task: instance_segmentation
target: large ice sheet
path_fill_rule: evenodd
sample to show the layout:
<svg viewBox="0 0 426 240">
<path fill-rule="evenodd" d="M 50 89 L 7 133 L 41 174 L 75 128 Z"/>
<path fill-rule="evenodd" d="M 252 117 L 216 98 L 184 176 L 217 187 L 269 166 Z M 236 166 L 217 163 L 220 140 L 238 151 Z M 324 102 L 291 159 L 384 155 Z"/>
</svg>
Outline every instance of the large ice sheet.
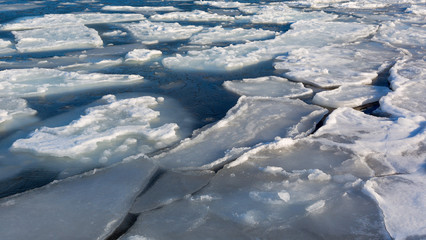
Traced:
<svg viewBox="0 0 426 240">
<path fill-rule="evenodd" d="M 426 46 L 426 38 L 423 36 L 426 36 L 426 26 L 422 25 L 413 24 L 405 23 L 398 21 L 391 22 L 383 23 L 380 27 L 378 33 L 374 38 L 375 40 L 380 41 L 386 42 L 400 46 L 418 47 L 422 47 Z"/>
<path fill-rule="evenodd" d="M 237 155 L 246 148 L 250 148 L 257 144 L 272 141 L 277 137 L 290 137 L 295 138 L 304 136 L 310 133 L 315 127 L 315 126 L 328 111 L 317 106 L 306 104 L 299 100 L 292 100 L 284 98 L 272 98 L 248 97 L 242 96 L 233 108 L 229 110 L 226 116 L 221 120 L 208 128 L 203 130 L 197 135 L 190 139 L 184 140 L 175 148 L 166 153 L 156 156 L 155 159 L 161 166 L 168 168 L 195 168 L 199 167 L 211 169 L 224 164 L 233 156 Z"/>
<path fill-rule="evenodd" d="M 28 152 L 38 155 L 42 155 L 57 157 L 67 157 L 75 160 L 92 161 L 97 161 L 103 163 L 111 162 L 111 159 L 124 158 L 134 154 L 146 154 L 152 152 L 157 149 L 162 148 L 178 140 L 177 132 L 178 126 L 176 123 L 168 123 L 158 126 L 153 125 L 161 118 L 159 111 L 154 110 L 157 105 L 162 104 L 164 98 L 156 98 L 148 96 L 122 99 L 118 99 L 113 95 L 107 95 L 102 98 L 103 104 L 88 108 L 80 118 L 73 121 L 68 125 L 56 127 L 43 127 L 30 134 L 29 138 L 16 140 L 11 147 L 11 151 Z"/>
<path fill-rule="evenodd" d="M 104 169 L 91 171 L 87 173 L 60 181 L 54 182 L 44 187 L 0 200 L 0 231 L 3 239 L 13 239 L 17 240 L 32 239 L 105 239 L 110 235 L 126 216 L 134 199 L 147 183 L 157 168 L 149 161 L 134 161 L 120 164 Z"/>
<path fill-rule="evenodd" d="M 426 205 L 426 194 L 424 190 L 426 189 L 426 176 L 424 172 L 420 172 L 415 174 L 393 176 L 389 176 L 374 178 L 368 181 L 365 186 L 365 190 L 376 200 L 382 211 L 384 216 L 384 220 L 387 230 L 393 238 L 397 240 L 402 239 L 424 239 L 426 236 L 426 218 L 424 214 Z"/>
<path fill-rule="evenodd" d="M 273 76 L 263 77 L 248 79 L 229 81 L 225 81 L 223 85 L 226 89 L 236 93 L 240 95 L 253 96 L 276 97 L 285 97 L 294 98 L 307 96 L 312 94 L 312 89 L 305 88 L 302 83 L 297 83 L 291 82 L 284 78 Z"/>
<path fill-rule="evenodd" d="M 327 239 L 340 239 L 344 238 L 357 239 L 384 239 L 388 238 L 379 210 L 375 203 L 362 194 L 362 178 L 371 176 L 372 172 L 359 157 L 348 149 L 337 147 L 326 147 L 317 141 L 283 139 L 261 150 L 251 154 L 246 160 L 238 165 L 220 170 L 205 188 L 188 198 L 170 205 L 141 215 L 133 227 L 121 239 L 129 239 L 133 236 L 149 239 L 166 239 L 170 236 L 186 239 L 197 239 L 202 238 L 215 239 L 316 239 L 320 236 Z M 168 227 L 164 228 L 165 223 Z"/>
<path fill-rule="evenodd" d="M 378 76 L 378 73 L 390 65 L 401 53 L 394 49 L 378 43 L 370 42 L 372 43 L 361 43 L 346 45 L 337 45 L 327 46 L 320 48 L 301 48 L 290 51 L 287 55 L 276 58 L 281 61 L 275 63 L 274 67 L 277 69 L 288 70 L 282 75 L 292 80 L 299 81 L 325 88 L 346 85 L 350 85 L 371 84 L 374 79 Z"/>
<path fill-rule="evenodd" d="M 30 69 L 12 69 L 0 71 L 0 92 L 2 96 L 18 96 L 22 97 L 43 96 L 53 94 L 78 91 L 97 88 L 127 84 L 139 83 L 143 81 L 143 77 L 136 75 L 104 74 L 95 73 L 89 74 L 82 74 L 74 72 L 66 72 L 53 69 L 32 68 Z"/>
<path fill-rule="evenodd" d="M 8 97 L 0 97 L 0 132 L 9 130 L 35 121 L 37 118 L 33 116 L 37 113 L 37 111 L 28 107 L 26 100 L 20 98 Z"/>
<path fill-rule="evenodd" d="M 122 26 L 127 29 L 138 39 L 142 41 L 151 41 L 166 42 L 171 41 L 188 39 L 194 34 L 201 31 L 204 27 L 189 25 L 183 26 L 177 23 L 166 23 L 158 22 L 142 21 L 138 23 L 128 24 L 123 24 Z"/>
<path fill-rule="evenodd" d="M 177 8 L 172 6 L 144 6 L 140 7 L 128 6 L 116 6 L 109 5 L 102 7 L 101 11 L 102 10 L 107 11 L 117 11 L 136 12 L 164 12 L 175 11 L 179 11 L 181 10 Z"/>
<path fill-rule="evenodd" d="M 142 20 L 146 18 L 140 14 L 120 14 L 92 13 L 70 13 L 68 14 L 47 14 L 43 16 L 34 17 L 30 18 L 21 18 L 9 23 L 4 24 L 0 25 L 0 29 L 9 31 L 14 30 L 22 30 L 38 28 L 43 28 L 62 27 L 72 25 L 79 25 L 108 23 L 121 22 L 126 22 Z"/>
<path fill-rule="evenodd" d="M 211 13 L 199 10 L 195 10 L 191 12 L 173 12 L 160 15 L 161 14 L 157 14 L 150 17 L 150 20 L 157 21 L 180 21 L 201 22 L 222 21 L 234 21 L 235 19 L 234 17 L 230 16 L 222 15 L 215 13 Z"/>
<path fill-rule="evenodd" d="M 207 44 L 227 42 L 243 42 L 247 41 L 264 39 L 273 37 L 277 34 L 272 31 L 260 29 L 246 29 L 240 28 L 226 29 L 221 26 L 215 26 L 217 27 L 207 29 L 191 37 L 190 43 L 195 44 Z"/>
<path fill-rule="evenodd" d="M 379 101 L 381 97 L 385 96 L 391 90 L 387 87 L 373 86 L 364 85 L 362 86 L 342 86 L 338 88 L 333 90 L 320 92 L 315 95 L 313 99 L 313 103 L 326 107 L 336 108 L 341 107 L 358 107 L 366 104 L 375 102 Z"/>
<path fill-rule="evenodd" d="M 12 48 L 12 43 L 10 41 L 6 40 L 0 39 L 0 56 L 3 55 L 12 53 L 16 50 Z"/>
<path fill-rule="evenodd" d="M 103 46 L 103 42 L 96 30 L 87 27 L 83 25 L 74 25 L 72 26 L 62 27 L 57 27 L 27 30 L 21 31 L 13 31 L 13 33 L 17 42 L 16 47 L 19 52 L 34 52 L 49 51 L 73 49 L 94 48 Z"/>
<path fill-rule="evenodd" d="M 422 116 L 426 118 L 426 101 L 424 95 L 426 88 L 426 62 L 424 59 L 414 60 L 406 59 L 398 62 L 392 67 L 389 80 L 394 91 L 390 93 L 381 99 L 380 104 L 382 110 L 395 116 L 409 117 Z"/>
<path fill-rule="evenodd" d="M 397 173 L 409 173 L 418 171 L 425 164 L 426 154 L 425 150 L 426 130 L 424 127 L 424 117 L 391 119 L 372 116 L 349 108 L 338 108 L 329 115 L 324 125 L 315 132 L 314 137 L 323 139 L 323 144 L 330 144 L 345 147 L 350 149 L 360 156 L 365 157 L 368 164 L 377 168 L 382 168 L 381 173 L 377 171 L 379 175 Z"/>
<path fill-rule="evenodd" d="M 125 55 L 125 61 L 127 62 L 134 63 L 138 63 L 145 62 L 160 56 L 162 55 L 162 52 L 158 50 L 140 49 L 135 49 Z"/>
</svg>

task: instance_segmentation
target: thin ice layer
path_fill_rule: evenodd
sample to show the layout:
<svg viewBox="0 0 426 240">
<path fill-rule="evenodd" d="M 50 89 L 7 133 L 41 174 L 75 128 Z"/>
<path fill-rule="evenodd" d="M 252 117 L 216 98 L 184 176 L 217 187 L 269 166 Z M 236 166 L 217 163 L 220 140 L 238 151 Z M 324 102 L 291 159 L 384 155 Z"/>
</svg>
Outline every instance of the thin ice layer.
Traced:
<svg viewBox="0 0 426 240">
<path fill-rule="evenodd" d="M 140 49 L 135 49 L 125 55 L 125 61 L 128 62 L 133 62 L 137 63 L 150 61 L 151 60 L 162 55 L 162 52 L 158 50 Z"/>
<path fill-rule="evenodd" d="M 105 239 L 110 235 L 126 216 L 134 199 L 147 183 L 157 168 L 150 161 L 134 161 L 120 164 L 101 170 L 94 170 L 87 173 L 63 180 L 54 182 L 44 187 L 4 199 L 0 203 L 0 230 L 3 239 L 32 239 L 36 240 L 55 239 Z"/>
<path fill-rule="evenodd" d="M 334 87 L 344 85 L 350 85 L 371 84 L 374 79 L 378 76 L 378 73 L 391 64 L 400 54 L 400 52 L 392 48 L 387 47 L 381 44 L 372 42 L 368 43 L 360 43 L 349 45 L 337 45 L 327 46 L 320 48 L 301 48 L 290 51 L 287 55 L 278 57 L 274 67 L 277 69 L 288 71 L 282 74 L 289 79 L 315 85 L 323 88 Z"/>
<path fill-rule="evenodd" d="M 409 117 L 422 116 L 426 118 L 426 100 L 424 96 L 426 89 L 426 63 L 424 59 L 420 59 L 418 60 L 402 60 L 393 66 L 390 72 L 390 78 L 389 78 L 393 91 L 380 100 L 381 110 L 382 110 L 395 116 Z"/>
<path fill-rule="evenodd" d="M 291 30 L 271 40 L 248 42 L 250 43 L 232 45 L 225 47 L 214 47 L 210 49 L 198 51 L 188 51 L 186 56 L 178 54 L 176 56 L 166 58 L 162 61 L 164 66 L 168 68 L 175 69 L 213 71 L 230 71 L 239 69 L 272 59 L 278 55 L 299 47 L 321 47 L 328 44 L 351 42 L 366 37 L 375 31 L 376 27 L 369 25 L 358 23 L 334 22 L 327 22 L 320 20 L 313 20 L 309 21 L 300 21 L 293 24 Z"/>
<path fill-rule="evenodd" d="M 191 37 L 190 42 L 192 44 L 209 44 L 227 42 L 242 42 L 256 40 L 264 39 L 274 37 L 276 33 L 272 31 L 260 29 L 246 29 L 240 28 L 226 29 L 221 26 L 216 26 L 215 28 L 210 28 Z"/>
<path fill-rule="evenodd" d="M 286 3 L 271 3 L 271 4 L 259 6 L 254 15 L 247 17 L 245 16 L 240 18 L 245 20 L 246 19 L 253 23 L 258 24 L 284 24 L 293 23 L 302 20 L 316 19 L 317 20 L 331 20 L 337 18 L 337 15 L 325 13 L 326 12 L 319 11 L 305 12 L 288 7 Z"/>
<path fill-rule="evenodd" d="M 36 52 L 49 51 L 73 49 L 78 49 L 102 47 L 103 46 L 103 42 L 96 30 L 87 27 L 83 25 L 73 25 L 75 26 L 45 28 L 20 31 L 13 31 L 13 33 L 17 42 L 16 47 L 18 51 L 22 53 L 29 52 Z"/>
<path fill-rule="evenodd" d="M 116 6 L 109 5 L 102 7 L 102 9 L 100 10 L 107 11 L 117 11 L 136 12 L 158 12 L 156 11 L 163 12 L 175 11 L 179 11 L 181 10 L 177 8 L 172 6 L 144 6 L 140 7 L 128 6 Z"/>
<path fill-rule="evenodd" d="M 200 22 L 223 21 L 231 21 L 235 20 L 235 18 L 231 16 L 222 15 L 215 13 L 211 13 L 199 10 L 193 10 L 195 11 L 187 12 L 174 12 L 163 14 L 157 14 L 150 17 L 150 20 L 155 21 L 179 21 Z"/>
<path fill-rule="evenodd" d="M 153 41 L 164 42 L 180 40 L 188 39 L 194 34 L 202 30 L 204 27 L 189 25 L 183 26 L 177 23 L 163 23 L 159 22 L 154 23 L 149 21 L 142 21 L 138 23 L 128 24 L 123 24 L 122 26 L 127 29 L 138 39 L 142 41 Z"/>
<path fill-rule="evenodd" d="M 78 119 L 73 121 L 68 125 L 56 127 L 43 127 L 31 133 L 29 138 L 23 139 L 19 139 L 13 143 L 10 150 L 22 152 L 29 152 L 38 155 L 44 155 L 56 157 L 65 157 L 77 160 L 81 159 L 88 160 L 97 160 L 102 163 L 110 161 L 111 157 L 118 154 L 123 158 L 132 154 L 145 154 L 166 146 L 179 139 L 176 132 L 178 126 L 174 123 L 169 123 L 156 127 L 150 126 L 160 118 L 160 112 L 153 109 L 165 99 L 148 96 L 118 100 L 114 95 L 106 95 L 102 100 L 107 102 L 98 106 L 88 108 L 82 116 Z"/>
<path fill-rule="evenodd" d="M 377 117 L 365 114 L 350 108 L 338 108 L 329 115 L 324 125 L 314 134 L 314 138 L 323 138 L 323 144 L 330 144 L 345 147 L 351 149 L 357 154 L 366 158 L 369 165 L 382 169 L 381 174 L 404 173 L 416 172 L 425 164 L 426 154 L 425 148 L 426 136 L 426 130 L 424 127 L 424 117 L 390 119 Z"/>
<path fill-rule="evenodd" d="M 143 77 L 137 75 L 101 74 L 97 73 L 87 74 L 82 74 L 74 72 L 68 72 L 51 69 L 32 68 L 30 69 L 13 69 L 0 71 L 0 92 L 2 96 L 18 96 L 23 97 L 42 96 L 61 93 L 98 88 L 127 84 L 142 83 Z"/>
<path fill-rule="evenodd" d="M 360 158 L 347 149 L 336 147 L 325 147 L 319 142 L 304 139 L 300 140 L 283 139 L 268 145 L 263 150 L 251 153 L 246 161 L 230 168 L 226 167 L 217 173 L 206 187 L 186 199 L 153 211 L 143 213 L 129 231 L 121 239 L 129 239 L 133 236 L 142 236 L 148 239 L 166 239 L 170 236 L 178 236 L 183 239 L 211 238 L 216 239 L 280 239 L 284 237 L 290 239 L 317 239 L 310 234 L 313 232 L 327 239 L 340 239 L 344 238 L 357 239 L 384 239 L 388 237 L 377 206 L 372 200 L 362 194 L 362 177 L 371 176 L 371 171 L 362 162 Z M 167 228 L 162 227 L 167 224 Z"/>
<path fill-rule="evenodd" d="M 226 89 L 240 95 L 253 96 L 276 97 L 283 97 L 294 98 L 306 96 L 311 95 L 313 91 L 309 88 L 305 88 L 302 83 L 297 83 L 291 82 L 284 78 L 273 76 L 263 77 L 248 79 L 229 81 L 225 81 L 223 85 Z"/>
<path fill-rule="evenodd" d="M 13 53 L 15 51 L 12 47 L 12 43 L 10 41 L 6 40 L 0 39 L 0 55 L 3 55 Z"/>
<path fill-rule="evenodd" d="M 377 202 L 383 213 L 387 231 L 388 231 L 393 238 L 397 240 L 404 239 L 422 239 L 426 237 L 426 218 L 424 214 L 426 207 L 426 176 L 424 172 L 420 172 L 415 174 L 392 176 L 379 177 L 369 180 L 365 185 L 365 189 Z"/>
<path fill-rule="evenodd" d="M 146 18 L 140 14 L 120 14 L 92 13 L 70 13 L 68 14 L 47 14 L 43 16 L 40 16 L 28 18 L 21 18 L 9 23 L 4 24 L 0 25 L 0 29 L 9 31 L 14 30 L 23 30 L 28 29 L 43 28 L 62 27 L 66 28 L 71 25 L 101 24 L 102 23 L 126 22 L 142 20 Z"/>
<path fill-rule="evenodd" d="M 0 131 L 4 131 L 9 130 L 18 126 L 24 125 L 35 120 L 34 116 L 37 112 L 36 110 L 32 109 L 27 106 L 27 101 L 23 99 L 19 98 L 9 97 L 0 97 Z"/>
<path fill-rule="evenodd" d="M 368 85 L 356 86 L 347 86 L 345 85 L 333 90 L 320 92 L 315 95 L 313 99 L 313 103 L 326 107 L 336 108 L 341 107 L 358 107 L 370 103 L 377 102 L 391 90 L 387 87 L 373 86 Z"/>
<path fill-rule="evenodd" d="M 381 25 L 379 29 L 378 33 L 374 38 L 375 40 L 380 41 L 386 42 L 400 46 L 422 47 L 426 46 L 426 38 L 423 36 L 426 36 L 426 28 L 425 24 L 421 25 L 405 23 L 398 21 L 393 22 L 388 22 Z"/>
<path fill-rule="evenodd" d="M 197 135 L 191 139 L 184 140 L 175 148 L 168 152 L 155 157 L 156 161 L 161 165 L 167 168 L 195 168 L 199 167 L 208 168 L 212 168 L 222 165 L 226 162 L 229 155 L 238 154 L 239 149 L 249 148 L 257 144 L 271 141 L 278 137 L 290 137 L 295 138 L 304 136 L 313 131 L 315 126 L 328 111 L 317 106 L 308 105 L 299 100 L 293 100 L 282 98 L 271 98 L 249 97 L 242 96 L 233 108 L 229 110 L 226 116 L 221 120 L 212 126 L 202 131 Z"/>
</svg>

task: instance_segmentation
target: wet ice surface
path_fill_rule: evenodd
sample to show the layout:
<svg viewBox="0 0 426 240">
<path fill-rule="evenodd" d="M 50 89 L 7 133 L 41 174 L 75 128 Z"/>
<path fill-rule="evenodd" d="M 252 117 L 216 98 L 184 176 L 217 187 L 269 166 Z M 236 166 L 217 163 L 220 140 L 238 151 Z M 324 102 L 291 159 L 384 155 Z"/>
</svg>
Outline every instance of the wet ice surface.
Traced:
<svg viewBox="0 0 426 240">
<path fill-rule="evenodd" d="M 240 1 L 79 1 L 61 2 L 41 1 L 30 3 L 0 0 L 0 234 L 1 239 L 227 239 L 425 239 L 424 195 L 426 147 L 425 115 L 425 6 L 422 0 L 365 0 Z"/>
</svg>

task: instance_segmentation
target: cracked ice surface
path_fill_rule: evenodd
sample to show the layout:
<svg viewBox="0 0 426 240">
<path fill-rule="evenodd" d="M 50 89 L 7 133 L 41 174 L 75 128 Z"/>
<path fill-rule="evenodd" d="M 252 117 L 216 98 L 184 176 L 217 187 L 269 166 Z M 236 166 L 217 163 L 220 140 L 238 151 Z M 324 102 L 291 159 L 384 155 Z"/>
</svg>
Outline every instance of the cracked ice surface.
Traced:
<svg viewBox="0 0 426 240">
<path fill-rule="evenodd" d="M 263 77 L 248 79 L 229 81 L 225 81 L 223 85 L 227 90 L 234 92 L 240 95 L 253 96 L 276 97 L 283 97 L 294 98 L 308 96 L 312 94 L 312 89 L 305 88 L 302 83 L 297 83 L 291 82 L 284 78 L 273 76 Z"/>
<path fill-rule="evenodd" d="M 103 74 L 96 73 L 88 74 L 83 74 L 72 72 L 68 72 L 51 69 L 32 68 L 30 69 L 13 69 L 0 71 L 0 93 L 4 96 L 19 96 L 23 97 L 38 96 L 83 90 L 103 87 L 137 83 L 142 81 L 143 77 L 136 75 Z"/>
<path fill-rule="evenodd" d="M 158 121 L 161 113 L 152 109 L 162 103 L 165 99 L 147 96 L 135 98 L 122 99 L 118 99 L 113 95 L 107 95 L 101 99 L 106 102 L 98 106 L 88 108 L 83 116 L 67 125 L 53 128 L 43 127 L 34 131 L 28 138 L 15 141 L 11 147 L 11 151 L 29 152 L 38 155 L 44 155 L 56 157 L 65 157 L 77 160 L 82 159 L 86 161 L 96 160 L 102 163 L 109 162 L 117 154 L 122 159 L 133 154 L 146 154 L 155 150 L 166 146 L 178 140 L 177 132 L 178 126 L 176 123 L 169 123 L 156 127 L 151 126 L 154 120 Z M 92 159 L 97 157 L 100 159 Z"/>
<path fill-rule="evenodd" d="M 24 30 L 38 28 L 43 28 L 60 27 L 73 25 L 99 24 L 103 23 L 126 22 L 142 20 L 146 18 L 140 14 L 121 14 L 89 13 L 77 13 L 71 14 L 47 14 L 43 16 L 28 18 L 18 19 L 12 22 L 0 25 L 0 30 Z"/>
<path fill-rule="evenodd" d="M 60 50 L 75 49 L 92 48 L 103 47 L 103 42 L 96 30 L 87 27 L 83 25 L 75 25 L 73 26 L 68 26 L 65 28 L 59 27 L 36 29 L 20 31 L 13 31 L 13 33 L 17 42 L 16 47 L 18 51 L 22 53 L 29 52 L 36 52 Z"/>
<path fill-rule="evenodd" d="M 41 188 L 0 200 L 0 231 L 3 239 L 38 239 L 42 240 L 55 238 L 62 239 L 104 239 L 115 230 L 127 214 L 135 198 L 147 183 L 156 170 L 155 165 L 148 161 L 135 161 L 117 164 L 111 167 L 99 170 L 95 170 L 63 180 L 54 182 Z"/>
<path fill-rule="evenodd" d="M 348 86 L 344 85 L 336 89 L 328 91 L 324 91 L 316 94 L 313 99 L 313 103 L 326 107 L 336 108 L 341 107 L 356 107 L 364 105 L 370 103 L 376 102 L 391 91 L 388 87 L 370 86 L 365 85 L 359 86 Z"/>
<path fill-rule="evenodd" d="M 123 24 L 122 26 L 127 29 L 138 39 L 142 41 L 153 41 L 164 42 L 180 40 L 188 39 L 194 34 L 201 31 L 204 27 L 189 25 L 183 26 L 178 23 L 166 23 L 158 22 L 142 21 L 138 23 L 128 24 Z"/>
<path fill-rule="evenodd" d="M 293 100 L 282 98 L 271 98 L 249 97 L 242 96 L 233 108 L 229 110 L 226 116 L 221 120 L 212 126 L 204 130 L 191 139 L 184 140 L 175 148 L 168 152 L 155 157 L 156 161 L 162 166 L 169 168 L 195 168 L 200 167 L 209 169 L 222 165 L 237 155 L 243 150 L 248 147 L 249 148 L 257 144 L 272 141 L 277 137 L 290 137 L 295 138 L 305 136 L 311 132 L 315 126 L 328 111 L 320 107 L 306 104 L 299 100 Z"/>
</svg>

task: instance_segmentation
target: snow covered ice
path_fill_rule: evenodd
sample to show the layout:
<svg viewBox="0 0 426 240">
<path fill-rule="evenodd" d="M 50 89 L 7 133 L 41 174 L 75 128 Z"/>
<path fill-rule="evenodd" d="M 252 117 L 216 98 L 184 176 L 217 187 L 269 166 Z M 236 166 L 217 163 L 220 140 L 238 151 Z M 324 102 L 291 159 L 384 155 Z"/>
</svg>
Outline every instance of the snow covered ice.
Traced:
<svg viewBox="0 0 426 240">
<path fill-rule="evenodd" d="M 33 2 L 0 0 L 0 239 L 14 240 L 41 239 L 121 239 L 125 240 L 170 239 L 426 239 L 425 197 L 426 135 L 425 0 L 339 0 L 241 1 L 225 0 L 111 1 L 83 0 L 58 2 L 42 0 Z"/>
</svg>

